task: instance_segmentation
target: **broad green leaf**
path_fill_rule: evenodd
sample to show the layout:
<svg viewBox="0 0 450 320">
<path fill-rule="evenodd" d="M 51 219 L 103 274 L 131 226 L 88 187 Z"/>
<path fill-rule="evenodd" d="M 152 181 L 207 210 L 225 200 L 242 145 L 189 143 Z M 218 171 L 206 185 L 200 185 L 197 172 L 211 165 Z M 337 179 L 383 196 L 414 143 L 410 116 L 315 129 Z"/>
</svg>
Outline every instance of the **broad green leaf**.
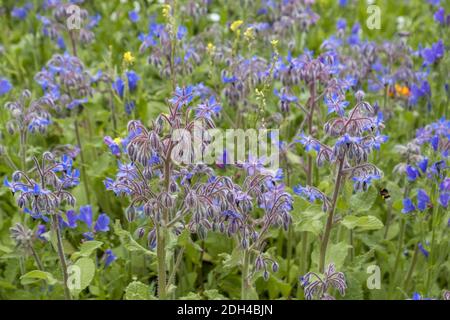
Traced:
<svg viewBox="0 0 450 320">
<path fill-rule="evenodd" d="M 370 210 L 374 203 L 378 195 L 378 192 L 374 189 L 376 188 L 370 188 L 368 191 L 364 192 L 359 192 L 355 194 L 353 194 L 350 198 L 350 206 L 353 211 L 358 212 L 364 212 Z"/>
<path fill-rule="evenodd" d="M 329 243 L 327 248 L 325 260 L 325 268 L 329 263 L 334 263 L 338 271 L 342 267 L 345 260 L 347 256 L 349 248 L 352 247 L 345 242 L 341 242 L 335 244 Z M 311 256 L 312 262 L 316 269 L 318 269 L 319 261 L 319 246 L 316 246 Z"/>
<path fill-rule="evenodd" d="M 151 256 L 156 256 L 156 253 L 152 251 L 148 250 L 142 246 L 135 240 L 133 238 L 131 234 L 127 231 L 122 229 L 119 219 L 118 221 L 117 219 L 114 225 L 114 230 L 115 234 L 119 236 L 125 248 L 130 251 L 139 251 L 143 253 L 144 254 Z"/>
<path fill-rule="evenodd" d="M 30 284 L 35 282 L 38 280 L 43 280 L 47 281 L 49 285 L 53 285 L 57 283 L 57 281 L 53 276 L 51 273 L 39 270 L 34 270 L 27 273 L 20 277 L 22 285 Z"/>
<path fill-rule="evenodd" d="M 93 279 L 95 274 L 95 270 L 96 270 L 94 261 L 90 258 L 83 257 L 78 260 L 69 270 L 74 272 L 69 272 L 69 287 L 74 293 L 76 295 L 83 290 L 90 284 Z"/>
<path fill-rule="evenodd" d="M 125 297 L 124 295 L 125 300 L 149 300 L 151 299 L 151 295 L 149 286 L 139 281 L 134 281 L 130 283 L 129 283 L 126 289 L 125 290 Z"/>
<path fill-rule="evenodd" d="M 226 300 L 227 298 L 221 294 L 219 292 L 217 289 L 213 289 L 209 290 L 205 290 L 203 293 L 204 296 L 209 300 Z"/>
<path fill-rule="evenodd" d="M 82 243 L 79 251 L 72 254 L 72 259 L 74 259 L 74 260 L 80 257 L 87 257 L 91 255 L 96 249 L 101 247 L 103 243 L 104 242 L 96 241 L 87 241 L 83 243 Z"/>
<path fill-rule="evenodd" d="M 383 224 L 377 217 L 369 215 L 367 216 L 359 216 L 349 215 L 345 217 L 344 218 L 341 222 L 342 225 L 351 230 L 355 228 L 359 228 L 357 229 L 363 231 L 372 230 L 377 230 L 382 228 Z"/>
</svg>

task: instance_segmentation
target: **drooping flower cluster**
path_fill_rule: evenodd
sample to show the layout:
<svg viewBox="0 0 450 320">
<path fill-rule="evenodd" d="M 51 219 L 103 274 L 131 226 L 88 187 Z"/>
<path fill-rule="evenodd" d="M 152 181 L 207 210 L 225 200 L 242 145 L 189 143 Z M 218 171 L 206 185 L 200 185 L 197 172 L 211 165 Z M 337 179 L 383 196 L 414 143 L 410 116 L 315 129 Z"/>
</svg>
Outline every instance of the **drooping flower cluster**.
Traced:
<svg viewBox="0 0 450 320">
<path fill-rule="evenodd" d="M 92 78 L 89 73 L 85 70 L 84 66 L 80 59 L 66 52 L 62 55 L 56 53 L 49 61 L 46 67 L 36 74 L 35 79 L 41 86 L 46 96 L 50 97 L 53 101 L 61 106 L 70 110 L 77 108 L 88 101 L 88 97 L 92 95 Z"/>
<path fill-rule="evenodd" d="M 340 165 L 343 175 L 354 181 L 354 187 L 356 191 L 367 190 L 373 180 L 381 178 L 381 171 L 374 165 L 367 162 L 369 154 L 374 150 L 378 150 L 381 144 L 387 140 L 386 136 L 381 135 L 380 131 L 383 127 L 381 114 L 376 115 L 372 106 L 366 102 L 359 101 L 353 109 L 349 110 L 348 116 L 345 115 L 332 119 L 325 123 L 325 131 L 328 136 L 336 138 L 335 142 L 333 146 L 329 146 L 315 139 L 301 135 L 299 142 L 304 145 L 306 149 L 313 149 L 317 151 L 317 163 L 319 167 L 326 163 L 335 163 Z M 315 195 L 316 189 L 300 187 L 297 188 L 297 193 L 308 200 L 313 202 L 316 198 L 325 199 Z"/>
<path fill-rule="evenodd" d="M 334 288 L 338 290 L 342 297 L 343 295 L 344 297 L 347 286 L 344 273 L 342 272 L 337 272 L 334 264 L 332 263 L 327 266 L 327 267 L 322 277 L 314 272 L 308 272 L 307 274 L 300 278 L 300 283 L 304 288 L 305 294 L 305 298 L 308 300 L 316 299 L 325 300 L 335 300 L 335 298 L 328 293 L 329 288 Z"/>
<path fill-rule="evenodd" d="M 31 92 L 27 90 L 24 90 L 18 100 L 13 102 L 6 102 L 5 107 L 11 113 L 11 119 L 7 124 L 8 131 L 12 134 L 17 131 L 21 132 L 26 131 L 33 133 L 39 132 L 41 134 L 45 132 L 47 128 L 51 123 L 51 118 L 50 109 L 59 109 L 54 103 L 51 97 L 45 96 L 35 100 L 31 100 Z"/>
<path fill-rule="evenodd" d="M 22 171 L 17 171 L 13 173 L 11 182 L 6 176 L 3 184 L 10 189 L 13 194 L 17 194 L 17 205 L 36 219 L 41 218 L 45 220 L 48 215 L 59 214 L 63 204 L 65 203 L 71 206 L 75 205 L 75 198 L 68 190 L 79 184 L 79 170 L 73 168 L 71 158 L 64 156 L 59 160 L 55 158 L 53 154 L 49 152 L 44 152 L 41 163 L 34 157 L 35 168 L 33 177 L 27 173 Z"/>
<path fill-rule="evenodd" d="M 60 0 L 55 1 L 45 1 L 43 10 L 52 10 L 51 15 L 47 16 L 38 15 L 37 18 L 42 24 L 42 30 L 43 34 L 53 40 L 61 50 L 66 50 L 66 44 L 64 39 L 64 35 L 70 34 L 71 41 L 77 41 L 78 39 L 82 43 L 89 43 L 93 41 L 95 37 L 92 29 L 97 26 L 101 18 L 99 14 L 90 17 L 88 11 L 79 7 L 79 5 L 85 0 L 73 2 L 74 1 L 64 2 Z"/>
</svg>

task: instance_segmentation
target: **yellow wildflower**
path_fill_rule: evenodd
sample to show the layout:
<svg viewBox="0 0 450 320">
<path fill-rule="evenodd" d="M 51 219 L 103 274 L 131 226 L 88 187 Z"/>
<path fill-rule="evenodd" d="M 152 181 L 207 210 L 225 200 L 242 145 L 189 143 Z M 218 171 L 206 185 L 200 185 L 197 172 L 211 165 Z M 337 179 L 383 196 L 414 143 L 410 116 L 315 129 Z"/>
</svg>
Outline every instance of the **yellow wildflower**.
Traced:
<svg viewBox="0 0 450 320">
<path fill-rule="evenodd" d="M 128 51 L 124 53 L 123 58 L 124 62 L 128 64 L 132 64 L 135 60 L 135 58 L 130 51 Z"/>
<path fill-rule="evenodd" d="M 170 17 L 171 10 L 171 6 L 168 4 L 164 4 L 162 10 L 162 14 L 166 19 Z"/>
<path fill-rule="evenodd" d="M 241 20 L 237 20 L 233 22 L 230 26 L 231 31 L 236 32 L 243 23 L 243 21 Z"/>
<path fill-rule="evenodd" d="M 210 56 L 211 55 L 213 54 L 215 50 L 215 47 L 211 42 L 207 44 L 207 52 Z"/>
<path fill-rule="evenodd" d="M 115 144 L 120 145 L 122 142 L 122 138 L 118 137 L 113 140 Z"/>
<path fill-rule="evenodd" d="M 248 27 L 244 33 L 245 38 L 249 41 L 253 40 L 255 37 L 254 31 L 252 27 Z"/>
</svg>

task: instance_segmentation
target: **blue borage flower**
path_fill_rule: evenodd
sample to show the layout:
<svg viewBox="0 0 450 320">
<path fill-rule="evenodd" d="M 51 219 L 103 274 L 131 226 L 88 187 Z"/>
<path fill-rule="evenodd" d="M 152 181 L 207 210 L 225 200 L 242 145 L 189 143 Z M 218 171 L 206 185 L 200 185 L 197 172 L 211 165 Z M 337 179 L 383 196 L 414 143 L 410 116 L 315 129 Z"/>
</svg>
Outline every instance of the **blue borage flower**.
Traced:
<svg viewBox="0 0 450 320">
<path fill-rule="evenodd" d="M 288 112 L 290 109 L 290 105 L 291 103 L 295 103 L 299 100 L 298 99 L 297 97 L 293 95 L 289 95 L 286 91 L 288 91 L 284 88 L 282 88 L 280 92 L 275 88 L 273 92 L 278 97 L 280 101 L 279 102 L 280 110 L 283 112 Z"/>
<path fill-rule="evenodd" d="M 300 184 L 293 188 L 294 193 L 298 195 L 311 203 L 313 203 L 317 200 L 321 201 L 322 203 L 322 210 L 326 212 L 330 206 L 331 202 L 328 198 L 323 192 L 316 188 L 311 186 L 304 186 L 304 187 Z"/>
<path fill-rule="evenodd" d="M 421 242 L 419 242 L 418 245 L 418 247 L 420 251 L 424 256 L 426 258 L 430 257 L 429 256 L 429 251 L 426 249 L 425 248 Z"/>
<path fill-rule="evenodd" d="M 128 88 L 130 92 L 134 92 L 137 88 L 137 84 L 140 79 L 140 77 L 133 71 L 131 70 L 126 72 L 126 75 L 128 84 Z M 113 90 L 122 98 L 124 97 L 124 93 L 125 85 L 124 80 L 120 77 L 119 77 L 113 82 L 112 86 Z"/>
<path fill-rule="evenodd" d="M 0 77 L 0 96 L 2 96 L 9 92 L 12 88 L 12 86 L 10 82 L 5 78 Z"/>
<path fill-rule="evenodd" d="M 349 105 L 349 101 L 344 101 L 342 100 L 342 96 L 334 92 L 333 93 L 325 95 L 324 100 L 324 101 L 328 108 L 328 114 L 335 112 L 341 116 L 343 116 L 345 108 Z"/>
<path fill-rule="evenodd" d="M 116 256 L 111 249 L 107 249 L 106 251 L 105 249 L 104 257 L 103 257 L 105 265 L 105 268 L 110 266 L 117 258 Z"/>
<path fill-rule="evenodd" d="M 421 189 L 419 189 L 417 193 L 417 209 L 421 211 L 425 211 L 431 205 L 431 201 L 429 196 L 428 195 L 425 190 Z M 410 198 L 406 198 L 404 199 L 403 200 L 403 206 L 402 213 L 406 214 L 412 212 L 416 210 L 416 208 L 413 203 L 413 202 Z"/>
<path fill-rule="evenodd" d="M 406 174 L 409 181 L 415 181 L 419 176 L 420 178 L 420 174 L 418 170 L 412 166 L 411 165 L 407 165 L 406 168 Z"/>
<path fill-rule="evenodd" d="M 317 152 L 319 152 L 321 147 L 321 145 L 318 141 L 313 138 L 309 136 L 307 136 L 303 133 L 301 133 L 298 135 L 299 139 L 297 139 L 294 141 L 300 143 L 305 146 L 305 150 L 308 152 L 312 150 L 314 150 Z"/>
<path fill-rule="evenodd" d="M 222 110 L 222 106 L 217 102 L 215 97 L 211 96 L 208 100 L 204 101 L 198 105 L 195 109 L 195 117 L 198 119 L 202 118 L 210 120 L 212 116 L 217 116 L 220 112 Z"/>
<path fill-rule="evenodd" d="M 65 218 L 64 220 L 60 215 L 59 219 L 61 227 L 73 229 L 78 227 L 77 221 L 81 221 L 88 227 L 89 231 L 82 234 L 88 240 L 93 240 L 96 233 L 109 231 L 110 218 L 107 214 L 103 213 L 98 216 L 96 221 L 93 220 L 93 214 L 91 205 L 86 205 L 80 207 L 78 216 L 74 210 L 70 210 L 66 211 Z"/>
<path fill-rule="evenodd" d="M 193 94 L 193 88 L 192 86 L 189 86 L 185 87 L 176 87 L 176 89 L 174 95 L 169 101 L 172 105 L 177 106 L 178 109 L 182 108 L 183 106 L 187 106 L 193 99 L 194 95 Z"/>
<path fill-rule="evenodd" d="M 419 49 L 420 54 L 423 59 L 423 64 L 424 66 L 428 66 L 432 65 L 437 62 L 444 56 L 445 48 L 442 40 L 437 41 L 439 42 L 434 43 L 431 47 L 422 49 Z"/>
<path fill-rule="evenodd" d="M 411 199 L 407 198 L 403 199 L 403 206 L 402 213 L 406 214 L 412 212 L 416 210 L 416 209 Z"/>
<path fill-rule="evenodd" d="M 35 234 L 35 236 L 39 239 L 43 241 L 47 241 L 47 240 L 43 235 L 47 232 L 46 227 L 45 225 L 41 224 L 40 223 L 37 227 Z"/>
<path fill-rule="evenodd" d="M 382 177 L 378 174 L 371 174 L 370 173 L 363 175 L 359 176 L 355 176 L 351 179 L 354 181 L 354 190 L 357 191 L 367 191 L 369 187 L 371 184 L 372 180 L 378 180 Z"/>
<path fill-rule="evenodd" d="M 140 18 L 139 16 L 139 12 L 135 10 L 132 10 L 128 12 L 128 17 L 130 21 L 134 23 L 138 22 Z"/>
<path fill-rule="evenodd" d="M 25 20 L 28 14 L 30 7 L 24 6 L 22 7 L 14 7 L 11 11 L 11 16 L 19 20 Z M 29 5 L 31 5 L 32 6 L 31 2 Z"/>
</svg>

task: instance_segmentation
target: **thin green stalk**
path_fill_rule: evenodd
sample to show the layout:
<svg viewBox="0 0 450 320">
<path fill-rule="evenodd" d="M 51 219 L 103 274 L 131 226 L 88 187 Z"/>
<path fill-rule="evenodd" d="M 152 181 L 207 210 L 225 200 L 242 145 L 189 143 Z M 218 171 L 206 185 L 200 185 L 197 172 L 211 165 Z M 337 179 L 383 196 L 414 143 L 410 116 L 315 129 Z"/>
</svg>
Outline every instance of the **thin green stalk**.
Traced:
<svg viewBox="0 0 450 320">
<path fill-rule="evenodd" d="M 332 200 L 332 204 L 329 210 L 328 215 L 326 226 L 321 245 L 319 265 L 319 270 L 322 274 L 324 272 L 325 264 L 326 253 L 330 235 L 333 223 L 333 219 L 339 193 L 343 177 L 342 171 L 344 163 L 344 157 L 339 160 L 339 164 L 338 171 L 336 177 L 335 186 Z"/>
<path fill-rule="evenodd" d="M 247 300 L 250 298 L 248 297 L 250 285 L 249 280 L 249 270 L 250 258 L 250 254 L 249 250 L 244 250 L 243 259 L 242 275 L 241 298 L 243 300 Z"/>
<path fill-rule="evenodd" d="M 89 185 L 85 167 L 86 162 L 85 159 L 79 131 L 78 125 L 78 121 L 75 115 L 74 126 L 75 131 L 78 147 L 79 145 L 80 152 L 79 152 L 81 160 L 81 171 L 83 180 L 83 184 L 85 192 L 87 203 L 90 203 L 90 198 Z"/>
<path fill-rule="evenodd" d="M 35 251 L 34 247 L 30 241 L 28 247 L 31 252 L 34 259 L 39 270 L 44 271 L 44 268 L 42 263 L 36 251 Z"/>
<path fill-rule="evenodd" d="M 160 226 L 156 223 L 157 241 L 157 251 L 158 273 L 158 296 L 160 300 L 166 300 L 166 267 L 165 258 L 166 260 L 165 241 L 164 232 Z"/>
<path fill-rule="evenodd" d="M 21 170 L 24 172 L 26 172 L 26 160 L 27 144 L 26 131 L 21 131 L 20 134 L 20 150 L 21 166 Z"/>
<path fill-rule="evenodd" d="M 63 274 L 63 283 L 65 299 L 67 300 L 71 300 L 72 299 L 70 293 L 70 291 L 68 287 L 68 275 L 66 258 L 65 257 L 60 228 L 58 219 L 56 214 L 52 214 L 52 224 L 53 230 L 55 234 L 57 242 L 57 250 Z"/>
<path fill-rule="evenodd" d="M 426 284 L 426 291 L 430 296 L 431 294 L 430 290 L 431 288 L 431 281 L 432 283 L 434 265 L 436 261 L 436 229 L 439 225 L 439 206 L 435 205 L 433 209 L 432 221 L 431 223 L 432 231 L 432 235 L 430 252 L 430 256 L 428 260 L 428 268 Z M 435 195 L 436 193 L 435 200 L 437 197 L 437 190 L 435 190 Z"/>
<path fill-rule="evenodd" d="M 407 291 L 408 291 L 410 281 L 416 265 L 419 251 L 419 246 L 415 244 L 415 248 L 411 264 L 409 269 L 407 275 L 404 286 L 404 290 Z"/>
</svg>

